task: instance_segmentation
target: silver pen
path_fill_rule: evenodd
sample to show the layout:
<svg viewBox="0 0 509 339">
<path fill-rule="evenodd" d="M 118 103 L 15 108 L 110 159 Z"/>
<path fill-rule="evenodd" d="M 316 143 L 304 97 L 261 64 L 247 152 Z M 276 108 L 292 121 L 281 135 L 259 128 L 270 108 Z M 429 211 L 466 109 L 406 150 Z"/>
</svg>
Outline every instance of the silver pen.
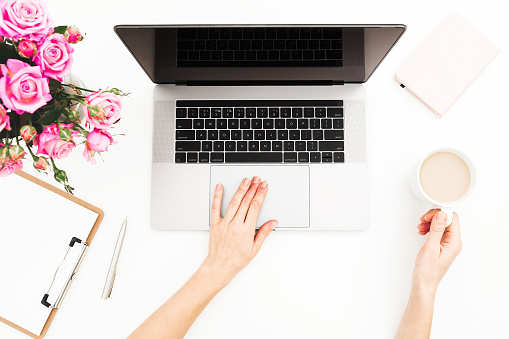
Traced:
<svg viewBox="0 0 509 339">
<path fill-rule="evenodd" d="M 117 266 L 118 261 L 124 239 L 127 225 L 127 217 L 126 217 L 121 227 L 117 240 L 111 263 L 109 269 L 105 284 L 102 295 L 102 299 L 104 300 L 108 299 L 111 295 L 116 274 Z"/>
</svg>

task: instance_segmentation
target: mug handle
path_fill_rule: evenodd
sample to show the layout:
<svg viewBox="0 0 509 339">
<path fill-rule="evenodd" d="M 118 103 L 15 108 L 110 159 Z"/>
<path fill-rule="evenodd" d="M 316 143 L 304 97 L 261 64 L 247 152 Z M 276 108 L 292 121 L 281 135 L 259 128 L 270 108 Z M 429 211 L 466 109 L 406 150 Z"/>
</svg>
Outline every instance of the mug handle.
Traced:
<svg viewBox="0 0 509 339">
<path fill-rule="evenodd" d="M 453 220 L 453 215 L 454 211 L 453 209 L 436 205 L 432 208 L 434 209 L 438 209 L 446 213 L 447 217 L 446 227 L 448 227 L 452 224 Z"/>
</svg>

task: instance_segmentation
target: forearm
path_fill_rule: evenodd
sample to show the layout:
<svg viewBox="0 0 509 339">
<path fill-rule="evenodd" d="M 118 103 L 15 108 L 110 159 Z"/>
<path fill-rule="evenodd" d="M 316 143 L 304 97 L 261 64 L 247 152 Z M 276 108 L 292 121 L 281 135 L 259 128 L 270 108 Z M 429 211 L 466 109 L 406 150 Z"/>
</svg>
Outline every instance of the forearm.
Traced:
<svg viewBox="0 0 509 339">
<path fill-rule="evenodd" d="M 430 336 L 433 314 L 434 302 L 436 291 L 436 289 L 414 282 L 412 285 L 412 289 L 410 295 L 409 300 L 396 335 L 396 339 L 428 339 Z"/>
<path fill-rule="evenodd" d="M 182 288 L 178 291 L 157 310 L 130 335 L 128 339 L 139 339 L 143 338 L 160 339 L 178 339 L 183 338 L 191 326 L 203 310 L 213 298 L 227 283 L 218 278 L 215 272 L 209 266 L 204 263 Z"/>
</svg>

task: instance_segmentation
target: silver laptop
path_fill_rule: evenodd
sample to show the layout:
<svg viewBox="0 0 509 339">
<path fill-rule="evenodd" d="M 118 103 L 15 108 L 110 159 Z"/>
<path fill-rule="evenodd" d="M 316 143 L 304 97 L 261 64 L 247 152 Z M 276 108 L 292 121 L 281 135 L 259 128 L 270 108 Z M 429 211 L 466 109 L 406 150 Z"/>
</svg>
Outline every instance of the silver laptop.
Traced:
<svg viewBox="0 0 509 339">
<path fill-rule="evenodd" d="M 151 227 L 157 230 L 205 230 L 209 229 L 210 207 L 215 184 L 224 184 L 223 214 L 242 179 L 257 175 L 269 183 L 269 191 L 258 220 L 258 227 L 268 220 L 277 218 L 279 230 L 363 230 L 369 226 L 369 193 L 366 142 L 365 90 L 363 85 L 407 28 L 403 25 L 204 25 L 127 26 L 115 26 L 115 31 L 154 83 L 153 148 L 151 206 Z"/>
</svg>

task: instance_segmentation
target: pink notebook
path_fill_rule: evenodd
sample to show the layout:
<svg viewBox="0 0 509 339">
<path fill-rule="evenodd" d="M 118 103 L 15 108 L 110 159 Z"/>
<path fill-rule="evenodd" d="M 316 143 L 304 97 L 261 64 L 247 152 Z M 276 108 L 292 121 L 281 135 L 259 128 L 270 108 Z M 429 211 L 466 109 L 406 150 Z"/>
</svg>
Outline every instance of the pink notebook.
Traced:
<svg viewBox="0 0 509 339">
<path fill-rule="evenodd" d="M 444 19 L 415 51 L 397 72 L 395 78 L 400 85 L 418 98 L 439 117 L 443 116 L 471 83 L 501 50 L 473 26 L 458 14 L 453 12 Z"/>
</svg>

